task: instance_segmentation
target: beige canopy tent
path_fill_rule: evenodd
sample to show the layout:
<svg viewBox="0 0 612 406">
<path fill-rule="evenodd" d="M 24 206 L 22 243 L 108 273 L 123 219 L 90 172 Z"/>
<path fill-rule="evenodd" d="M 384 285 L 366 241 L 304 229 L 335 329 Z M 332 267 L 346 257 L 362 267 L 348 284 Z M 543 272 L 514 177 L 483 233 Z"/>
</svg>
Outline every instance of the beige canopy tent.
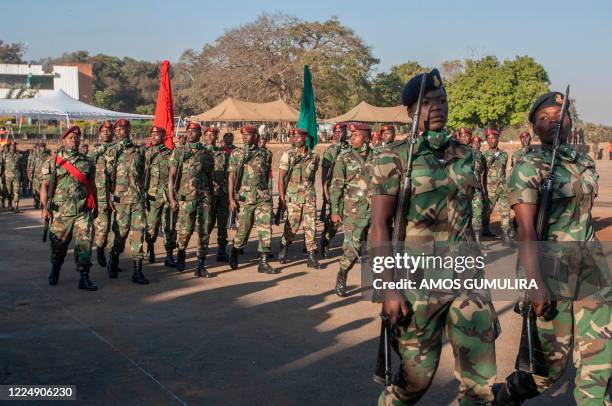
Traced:
<svg viewBox="0 0 612 406">
<path fill-rule="evenodd" d="M 203 122 L 230 122 L 234 121 L 249 122 L 297 122 L 299 117 L 299 111 L 289 105 L 280 99 L 273 102 L 265 103 L 260 103 L 246 102 L 231 98 L 228 98 L 208 111 L 192 117 L 189 120 Z"/>
<path fill-rule="evenodd" d="M 409 117 L 405 106 L 385 107 L 380 107 L 374 106 L 363 101 L 346 113 L 323 121 L 332 123 L 353 121 L 360 122 L 395 123 L 409 123 L 412 121 Z"/>
</svg>

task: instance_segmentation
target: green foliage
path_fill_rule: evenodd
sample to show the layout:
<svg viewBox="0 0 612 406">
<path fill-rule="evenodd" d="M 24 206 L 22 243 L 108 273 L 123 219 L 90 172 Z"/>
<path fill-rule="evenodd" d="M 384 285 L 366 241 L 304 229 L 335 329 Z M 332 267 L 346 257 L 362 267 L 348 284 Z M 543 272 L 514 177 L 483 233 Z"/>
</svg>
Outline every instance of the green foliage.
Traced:
<svg viewBox="0 0 612 406">
<path fill-rule="evenodd" d="M 6 43 L 0 39 L 0 63 L 9 64 L 16 64 L 23 63 L 23 57 L 26 50 L 26 45 L 22 43 Z"/>
</svg>

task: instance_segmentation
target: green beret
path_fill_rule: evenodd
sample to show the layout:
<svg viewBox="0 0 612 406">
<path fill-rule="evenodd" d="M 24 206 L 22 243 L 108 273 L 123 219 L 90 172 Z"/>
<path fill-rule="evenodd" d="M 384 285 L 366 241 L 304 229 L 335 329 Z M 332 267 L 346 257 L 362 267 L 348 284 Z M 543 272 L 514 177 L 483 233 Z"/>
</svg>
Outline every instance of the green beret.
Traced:
<svg viewBox="0 0 612 406">
<path fill-rule="evenodd" d="M 402 94 L 402 105 L 409 107 L 419 100 L 418 99 L 422 77 L 425 75 L 425 87 L 424 92 L 426 93 L 443 87 L 442 79 L 438 70 L 435 68 L 428 73 L 419 74 L 411 78 L 404 87 Z"/>
<path fill-rule="evenodd" d="M 556 91 L 547 93 L 539 97 L 534 103 L 529 113 L 528 118 L 529 122 L 535 125 L 535 115 L 540 108 L 553 106 L 557 106 L 561 107 L 563 104 L 564 95 L 561 93 Z M 569 107 L 569 100 L 568 102 L 568 109 Z"/>
</svg>

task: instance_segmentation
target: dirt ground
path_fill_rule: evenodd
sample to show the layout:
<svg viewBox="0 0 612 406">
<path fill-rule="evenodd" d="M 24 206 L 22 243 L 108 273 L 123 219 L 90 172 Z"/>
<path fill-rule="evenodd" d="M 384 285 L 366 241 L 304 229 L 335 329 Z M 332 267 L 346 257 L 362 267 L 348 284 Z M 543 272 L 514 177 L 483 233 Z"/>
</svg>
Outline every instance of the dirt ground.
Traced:
<svg viewBox="0 0 612 406">
<path fill-rule="evenodd" d="M 160 264 L 145 264 L 145 273 L 152 282 L 147 287 L 130 283 L 131 265 L 127 251 L 122 257 L 121 265 L 125 270 L 117 280 L 109 280 L 104 269 L 94 265 L 91 278 L 101 287 L 96 293 L 77 290 L 78 277 L 69 254 L 58 286 L 47 286 L 49 247 L 41 242 L 42 223 L 26 198 L 22 215 L 0 210 L 0 384 L 75 384 L 78 404 L 151 405 L 166 404 L 213 405 L 251 404 L 256 405 L 373 405 L 382 388 L 372 382 L 379 328 L 379 306 L 363 300 L 358 293 L 341 300 L 333 291 L 340 253 L 341 235 L 332 241 L 332 257 L 323 261 L 327 269 L 307 271 L 299 242 L 290 248 L 291 263 L 282 266 L 273 260 L 272 265 L 283 270 L 276 276 L 256 273 L 256 242 L 252 237 L 238 270 L 232 272 L 228 265 L 215 262 L 216 238 L 213 234 L 207 267 L 217 278 L 197 279 L 191 271 L 195 265 L 194 248 L 188 252 L 188 270 L 181 274 Z M 499 381 L 513 369 L 520 333 L 520 318 L 512 312 L 512 302 L 496 302 L 503 332 L 497 341 L 497 369 Z M 599 238 L 604 241 L 612 241 L 612 161 L 598 161 L 600 189 L 593 213 Z M 445 343 L 439 368 L 432 386 L 420 404 L 441 405 L 456 403 L 457 383 L 453 376 L 454 362 L 450 346 Z M 561 381 L 550 391 L 536 400 L 538 405 L 574 405 L 572 394 L 574 369 L 570 366 Z M 359 289 L 360 275 L 356 269 L 349 275 L 349 286 L 355 291 Z M 490 253 L 500 253 L 499 242 L 489 241 Z M 276 250 L 280 234 L 280 227 L 274 227 L 273 246 Z M 158 263 L 163 254 L 162 245 L 157 244 Z"/>
</svg>

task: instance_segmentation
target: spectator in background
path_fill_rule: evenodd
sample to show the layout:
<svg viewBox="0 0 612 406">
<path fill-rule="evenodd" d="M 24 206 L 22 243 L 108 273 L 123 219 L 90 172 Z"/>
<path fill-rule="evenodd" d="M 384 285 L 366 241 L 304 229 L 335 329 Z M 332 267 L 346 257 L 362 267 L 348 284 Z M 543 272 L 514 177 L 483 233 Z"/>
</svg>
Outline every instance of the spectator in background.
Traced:
<svg viewBox="0 0 612 406">
<path fill-rule="evenodd" d="M 609 141 L 608 144 L 609 144 L 608 146 L 609 160 L 612 160 L 612 141 Z"/>
</svg>

